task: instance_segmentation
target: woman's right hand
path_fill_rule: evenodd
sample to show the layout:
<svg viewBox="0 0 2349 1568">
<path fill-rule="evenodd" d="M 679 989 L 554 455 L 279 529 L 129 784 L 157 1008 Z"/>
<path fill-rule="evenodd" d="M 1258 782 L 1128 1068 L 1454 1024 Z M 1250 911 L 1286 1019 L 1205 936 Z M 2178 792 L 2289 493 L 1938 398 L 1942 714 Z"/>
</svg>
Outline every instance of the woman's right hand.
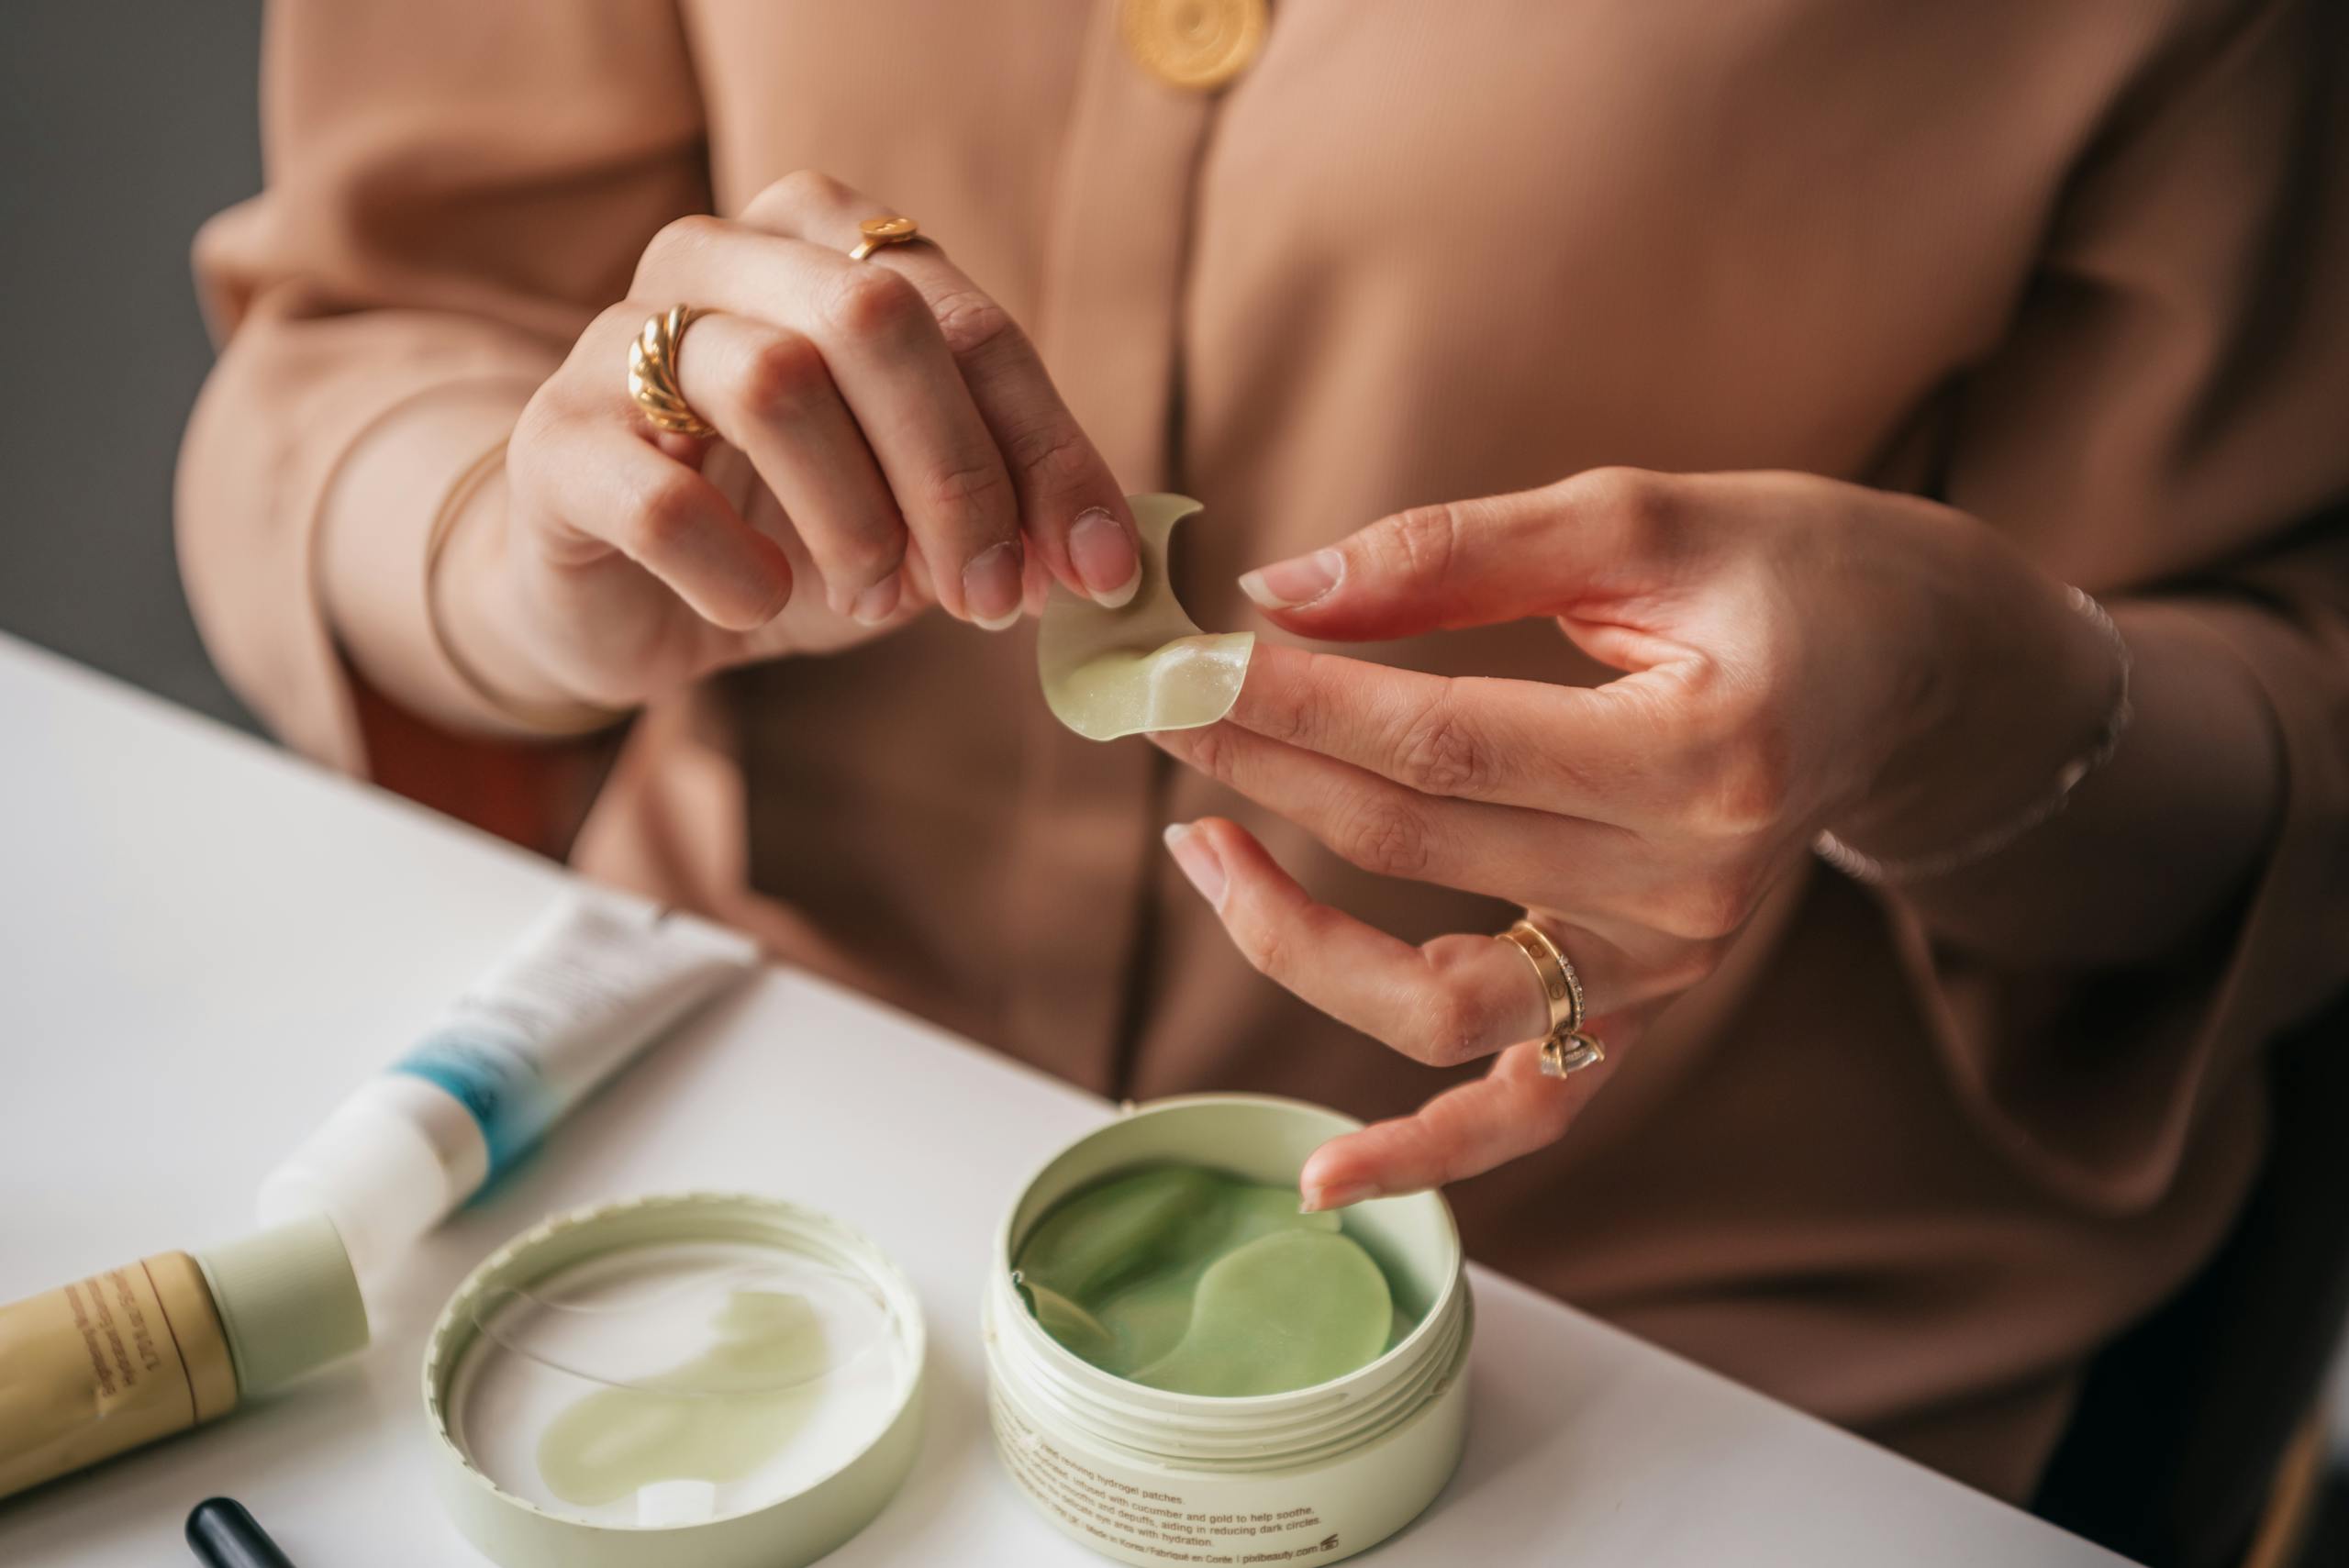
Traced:
<svg viewBox="0 0 2349 1568">
<path fill-rule="evenodd" d="M 629 299 L 601 314 L 520 417 L 501 484 L 487 485 L 452 539 L 439 591 L 450 636 L 480 675 L 516 698 L 628 706 L 723 667 L 789 652 L 837 650 L 901 623 L 930 605 L 994 630 L 1009 626 L 1052 578 L 1106 605 L 1124 604 L 1139 583 L 1133 522 L 1115 476 L 1072 417 L 1019 327 L 929 241 L 899 244 L 852 261 L 861 221 L 889 209 L 820 174 L 795 173 L 770 186 L 732 220 L 694 216 L 668 225 L 644 252 Z M 649 318 L 684 302 L 701 309 L 674 356 L 680 387 L 717 439 L 655 434 L 627 391 L 627 349 Z"/>
</svg>

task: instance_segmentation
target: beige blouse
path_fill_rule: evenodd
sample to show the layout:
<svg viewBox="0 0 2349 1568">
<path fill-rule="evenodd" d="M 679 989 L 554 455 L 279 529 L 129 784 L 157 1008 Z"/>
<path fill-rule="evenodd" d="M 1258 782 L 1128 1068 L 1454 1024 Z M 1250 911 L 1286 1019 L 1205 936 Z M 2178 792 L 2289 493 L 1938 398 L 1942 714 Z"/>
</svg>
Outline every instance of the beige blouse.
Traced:
<svg viewBox="0 0 2349 1568">
<path fill-rule="evenodd" d="M 1909 909 L 1814 868 L 1780 889 L 1720 973 L 1673 1008 L 1564 1143 L 1454 1190 L 1476 1256 L 1646 1337 L 2010 1497 L 2026 1495 L 2062 1425 L 2083 1359 L 2196 1270 L 2225 1230 L 2261 1159 L 2260 1044 L 2349 976 L 2349 529 L 2313 521 L 2349 495 L 2349 199 L 2310 4 L 2117 0 L 1894 6 L 1847 0 L 1277 0 L 1263 48 L 1219 94 L 1168 86 L 1120 46 L 1114 1 L 288 0 L 271 8 L 264 97 L 269 190 L 206 228 L 197 266 L 224 348 L 184 450 L 179 521 L 190 594 L 222 668 L 290 743 L 342 769 L 368 769 L 351 684 L 311 584 L 312 528 L 336 474 L 367 444 L 429 428 L 412 506 L 428 515 L 674 216 L 734 207 L 791 169 L 824 169 L 917 217 L 1037 335 L 1061 387 L 1128 487 L 1202 496 L 1184 590 L 1203 626 L 1252 625 L 1232 577 L 1408 505 L 1531 486 L 1592 465 L 1802 469 L 1936 494 L 2010 534 L 2054 574 L 2107 596 L 2169 599 L 2265 690 L 2288 762 L 2287 815 L 2239 923 L 2143 973 L 2015 973 L 1935 948 Z M 733 919 L 774 947 L 1097 1091 L 1137 1097 L 1213 1087 L 1288 1092 L 1376 1117 L 1416 1106 L 1444 1080 L 1327 1020 L 1249 972 L 1158 848 L 1161 825 L 1215 810 L 1245 821 L 1319 895 L 1411 939 L 1506 923 L 1485 900 L 1367 875 L 1138 741 L 1089 745 L 1055 726 L 1035 690 L 1032 631 L 995 637 L 933 617 L 860 651 L 745 669 L 640 718 L 579 846 L 584 869 Z M 1528 624 L 1380 647 L 1369 655 L 1437 672 L 1593 678 L 1548 627 Z"/>
</svg>

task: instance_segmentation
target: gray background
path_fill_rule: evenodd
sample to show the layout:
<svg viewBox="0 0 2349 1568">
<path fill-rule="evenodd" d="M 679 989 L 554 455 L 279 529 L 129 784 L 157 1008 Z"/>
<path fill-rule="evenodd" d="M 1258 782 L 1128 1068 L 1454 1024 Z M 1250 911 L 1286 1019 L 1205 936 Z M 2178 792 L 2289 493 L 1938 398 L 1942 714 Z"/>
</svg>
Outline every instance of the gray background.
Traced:
<svg viewBox="0 0 2349 1568">
<path fill-rule="evenodd" d="M 184 417 L 212 356 L 187 271 L 189 242 L 203 219 L 260 188 L 256 92 L 259 0 L 7 0 L 0 49 L 0 316 L 11 383 L 0 434 L 0 628 L 233 723 L 250 725 L 202 652 L 179 585 L 171 538 L 172 475 Z"/>
</svg>

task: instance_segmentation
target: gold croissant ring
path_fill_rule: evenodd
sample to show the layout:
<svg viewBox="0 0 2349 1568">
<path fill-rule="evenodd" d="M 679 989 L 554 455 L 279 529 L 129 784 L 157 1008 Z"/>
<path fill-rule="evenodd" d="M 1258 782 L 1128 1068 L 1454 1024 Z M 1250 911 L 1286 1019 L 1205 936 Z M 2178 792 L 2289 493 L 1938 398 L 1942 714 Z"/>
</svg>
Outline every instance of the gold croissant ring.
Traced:
<svg viewBox="0 0 2349 1568">
<path fill-rule="evenodd" d="M 1564 1077 L 1606 1060 L 1602 1043 L 1581 1029 L 1586 1008 L 1579 975 L 1558 945 L 1530 919 L 1520 919 L 1496 939 L 1517 948 L 1531 964 L 1548 1008 L 1548 1029 L 1541 1046 L 1540 1069 L 1546 1076 Z"/>
<path fill-rule="evenodd" d="M 865 260 L 881 249 L 915 240 L 920 238 L 917 220 L 897 215 L 889 215 L 863 220 L 859 225 L 862 239 L 849 253 L 852 260 Z"/>
<path fill-rule="evenodd" d="M 628 381 L 629 395 L 652 426 L 664 432 L 693 437 L 713 437 L 718 432 L 695 411 L 679 387 L 676 364 L 682 338 L 691 322 L 707 313 L 681 304 L 663 314 L 651 317 L 629 346 Z"/>
</svg>

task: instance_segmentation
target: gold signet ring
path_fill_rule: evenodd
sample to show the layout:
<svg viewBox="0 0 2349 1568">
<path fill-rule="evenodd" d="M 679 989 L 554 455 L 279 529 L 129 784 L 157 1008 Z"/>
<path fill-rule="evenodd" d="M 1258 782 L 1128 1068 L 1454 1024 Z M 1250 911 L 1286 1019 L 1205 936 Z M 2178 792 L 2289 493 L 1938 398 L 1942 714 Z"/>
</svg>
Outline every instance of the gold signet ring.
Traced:
<svg viewBox="0 0 2349 1568">
<path fill-rule="evenodd" d="M 865 260 L 880 249 L 910 241 L 919 237 L 917 220 L 900 216 L 891 215 L 863 220 L 860 223 L 861 241 L 849 253 L 852 260 Z"/>
</svg>

